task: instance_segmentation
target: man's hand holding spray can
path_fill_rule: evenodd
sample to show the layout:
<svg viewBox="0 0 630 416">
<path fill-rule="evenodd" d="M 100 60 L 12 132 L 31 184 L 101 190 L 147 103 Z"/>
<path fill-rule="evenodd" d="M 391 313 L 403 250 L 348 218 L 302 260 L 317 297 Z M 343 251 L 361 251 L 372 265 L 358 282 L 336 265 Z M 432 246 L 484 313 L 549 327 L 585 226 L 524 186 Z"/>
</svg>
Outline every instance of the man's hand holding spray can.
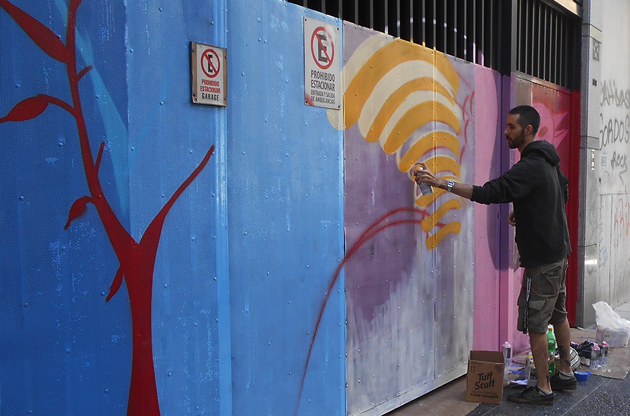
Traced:
<svg viewBox="0 0 630 416">
<path fill-rule="evenodd" d="M 424 166 L 420 163 L 415 163 L 411 170 L 411 174 L 413 177 L 415 181 L 419 185 L 422 195 L 428 195 L 432 193 L 433 193 L 433 188 L 429 185 L 423 182 L 418 183 L 418 176 L 424 168 Z"/>
</svg>

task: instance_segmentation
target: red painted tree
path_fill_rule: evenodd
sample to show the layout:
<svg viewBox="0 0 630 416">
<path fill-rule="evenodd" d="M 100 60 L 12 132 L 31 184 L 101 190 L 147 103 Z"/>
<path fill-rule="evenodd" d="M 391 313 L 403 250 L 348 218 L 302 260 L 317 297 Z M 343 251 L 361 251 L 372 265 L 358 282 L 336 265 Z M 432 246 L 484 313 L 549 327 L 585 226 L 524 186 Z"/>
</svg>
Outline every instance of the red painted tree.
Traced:
<svg viewBox="0 0 630 416">
<path fill-rule="evenodd" d="M 90 195 L 79 197 L 71 206 L 65 230 L 71 222 L 86 212 L 88 202 L 95 207 L 120 264 L 109 291 L 106 302 L 118 291 L 124 278 L 129 296 L 132 319 L 133 343 L 132 371 L 127 416 L 154 416 L 160 414 L 155 377 L 152 347 L 151 319 L 153 275 L 157 250 L 166 215 L 177 199 L 206 166 L 214 150 L 212 145 L 199 165 L 179 187 L 151 222 L 139 242 L 135 241 L 121 223 L 109 204 L 103 192 L 99 176 L 99 170 L 105 144 L 101 142 L 95 159 L 91 148 L 79 92 L 79 81 L 90 71 L 91 65 L 78 70 L 76 56 L 76 12 L 82 0 L 69 0 L 68 17 L 65 43 L 47 27 L 27 13 L 7 0 L 0 0 L 0 8 L 4 9 L 36 44 L 44 52 L 54 59 L 65 64 L 72 100 L 68 102 L 46 94 L 41 94 L 24 99 L 15 105 L 5 117 L 0 118 L 0 123 L 30 120 L 42 114 L 50 104 L 56 105 L 68 112 L 76 121 L 82 161 Z"/>
</svg>

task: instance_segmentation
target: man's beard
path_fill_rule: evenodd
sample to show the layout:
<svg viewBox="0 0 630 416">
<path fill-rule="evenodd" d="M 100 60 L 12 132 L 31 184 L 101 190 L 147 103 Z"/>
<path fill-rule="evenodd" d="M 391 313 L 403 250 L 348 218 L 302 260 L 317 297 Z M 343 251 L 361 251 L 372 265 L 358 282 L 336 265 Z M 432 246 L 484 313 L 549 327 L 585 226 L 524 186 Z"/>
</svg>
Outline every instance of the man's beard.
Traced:
<svg viewBox="0 0 630 416">
<path fill-rule="evenodd" d="M 523 132 L 513 140 L 511 137 L 508 137 L 508 145 L 510 149 L 514 149 L 519 147 L 524 141 L 525 137 Z"/>
</svg>

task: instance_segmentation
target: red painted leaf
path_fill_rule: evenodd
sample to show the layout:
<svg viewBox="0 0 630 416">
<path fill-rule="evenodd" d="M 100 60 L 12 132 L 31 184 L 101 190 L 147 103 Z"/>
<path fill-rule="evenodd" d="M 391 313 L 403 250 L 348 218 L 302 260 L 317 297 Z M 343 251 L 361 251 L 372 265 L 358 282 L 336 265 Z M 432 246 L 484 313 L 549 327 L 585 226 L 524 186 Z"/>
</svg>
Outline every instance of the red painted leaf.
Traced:
<svg viewBox="0 0 630 416">
<path fill-rule="evenodd" d="M 117 272 L 110 288 L 109 294 L 106 298 L 106 302 L 108 302 L 117 292 L 121 286 L 123 274 L 122 269 L 122 267 L 120 267 Z"/>
<path fill-rule="evenodd" d="M 7 0 L 0 0 L 0 7 L 6 10 L 6 11 L 24 31 L 43 51 L 56 60 L 66 63 L 68 62 L 70 55 L 64 44 L 50 29 L 21 9 L 11 3 Z"/>
<path fill-rule="evenodd" d="M 84 214 L 87 208 L 87 203 L 92 201 L 91 197 L 87 196 L 83 196 L 75 201 L 72 205 L 69 211 L 69 214 L 67 222 L 64 227 L 64 229 L 67 229 L 72 221 L 77 218 Z"/>
<path fill-rule="evenodd" d="M 8 121 L 22 121 L 32 119 L 40 115 L 47 107 L 50 102 L 50 97 L 41 94 L 23 100 L 14 106 L 6 116 L 0 119 L 0 123 Z"/>
</svg>

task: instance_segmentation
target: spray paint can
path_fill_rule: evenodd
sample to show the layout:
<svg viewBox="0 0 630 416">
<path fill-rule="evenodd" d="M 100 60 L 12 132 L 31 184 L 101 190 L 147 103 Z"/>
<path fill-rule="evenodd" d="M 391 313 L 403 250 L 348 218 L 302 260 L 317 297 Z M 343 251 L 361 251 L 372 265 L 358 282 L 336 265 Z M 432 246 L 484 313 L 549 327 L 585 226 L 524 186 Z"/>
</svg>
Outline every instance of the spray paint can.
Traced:
<svg viewBox="0 0 630 416">
<path fill-rule="evenodd" d="M 425 183 L 420 183 L 419 185 L 422 195 L 428 195 L 433 193 L 433 188 L 429 185 Z M 422 165 L 418 163 L 416 163 L 412 169 L 412 176 L 414 176 L 414 180 L 418 173 L 424 169 Z"/>
<path fill-rule="evenodd" d="M 506 341 L 503 345 L 504 363 L 504 385 L 507 385 L 509 383 L 508 374 L 509 373 L 508 368 L 510 367 L 511 363 L 511 356 L 512 352 L 511 350 L 512 348 L 510 344 Z"/>
<path fill-rule="evenodd" d="M 505 368 L 509 367 L 511 364 L 511 355 L 512 351 L 511 350 L 512 348 L 510 344 L 506 341 L 503 345 L 504 358 L 505 364 Z"/>
<path fill-rule="evenodd" d="M 600 344 L 601 348 L 601 350 L 600 365 L 603 366 L 607 364 L 607 357 L 609 349 L 609 344 L 605 341 L 604 341 Z"/>
</svg>

